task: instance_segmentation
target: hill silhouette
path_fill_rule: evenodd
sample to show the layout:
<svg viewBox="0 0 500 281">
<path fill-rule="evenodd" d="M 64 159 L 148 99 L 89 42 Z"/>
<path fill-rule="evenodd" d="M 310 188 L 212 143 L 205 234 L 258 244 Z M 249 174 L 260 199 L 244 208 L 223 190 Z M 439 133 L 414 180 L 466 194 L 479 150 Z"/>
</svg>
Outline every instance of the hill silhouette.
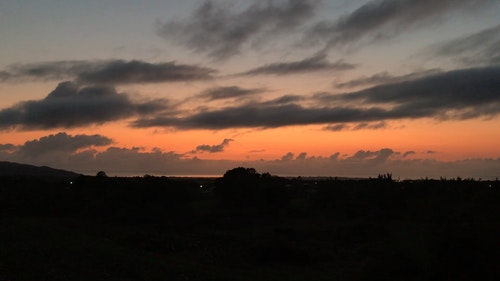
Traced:
<svg viewBox="0 0 500 281">
<path fill-rule="evenodd" d="M 65 178 L 70 178 L 77 177 L 81 175 L 77 173 L 60 169 L 57 169 L 45 166 L 37 166 L 25 164 L 4 161 L 0 161 L 0 176 L 13 176 L 20 177 L 18 176 L 29 177 L 42 177 Z"/>
</svg>

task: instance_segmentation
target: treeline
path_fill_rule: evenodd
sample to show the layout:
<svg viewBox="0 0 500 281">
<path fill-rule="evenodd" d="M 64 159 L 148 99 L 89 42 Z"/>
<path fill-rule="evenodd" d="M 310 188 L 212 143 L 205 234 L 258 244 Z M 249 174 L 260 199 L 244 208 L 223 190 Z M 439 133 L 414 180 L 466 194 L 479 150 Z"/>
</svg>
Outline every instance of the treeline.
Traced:
<svg viewBox="0 0 500 281">
<path fill-rule="evenodd" d="M 278 210 L 296 214 L 312 212 L 329 213 L 338 217 L 401 217 L 416 219 L 455 219 L 469 217 L 477 217 L 481 219 L 500 217 L 499 199 L 500 189 L 499 181 L 488 181 L 453 179 L 393 181 L 391 174 L 380 175 L 376 178 L 363 180 L 329 179 L 285 178 L 271 175 L 267 173 L 260 174 L 255 169 L 239 167 L 227 171 L 223 177 L 215 179 L 201 179 L 158 177 L 147 175 L 143 177 L 108 177 L 103 173 L 96 176 L 81 176 L 71 179 L 58 180 L 35 177 L 2 177 L 0 191 L 0 212 L 5 213 L 27 214 L 88 215 L 110 216 L 114 215 L 153 216 L 164 215 L 177 208 L 183 208 L 197 201 L 211 201 L 216 208 L 235 208 L 268 211 Z"/>
</svg>

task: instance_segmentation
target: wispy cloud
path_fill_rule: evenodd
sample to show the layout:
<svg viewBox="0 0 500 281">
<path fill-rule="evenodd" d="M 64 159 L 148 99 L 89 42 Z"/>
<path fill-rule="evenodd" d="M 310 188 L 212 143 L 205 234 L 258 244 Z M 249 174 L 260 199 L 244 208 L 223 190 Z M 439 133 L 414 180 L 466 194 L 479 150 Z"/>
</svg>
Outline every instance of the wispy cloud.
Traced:
<svg viewBox="0 0 500 281">
<path fill-rule="evenodd" d="M 274 63 L 255 68 L 241 74 L 242 75 L 247 75 L 251 76 L 256 75 L 288 75 L 306 73 L 323 71 L 328 72 L 344 71 L 354 69 L 357 65 L 352 64 L 339 60 L 333 63 L 329 62 L 325 53 L 320 53 L 311 57 L 298 61 L 292 62 Z"/>
<path fill-rule="evenodd" d="M 362 77 L 354 79 L 344 82 L 333 85 L 338 88 L 350 88 L 367 86 L 374 85 L 385 84 L 389 84 L 412 80 L 425 77 L 430 75 L 439 73 L 441 71 L 437 69 L 432 69 L 428 70 L 422 71 L 399 76 L 392 75 L 387 72 L 380 72 L 367 77 Z"/>
<path fill-rule="evenodd" d="M 342 123 L 338 123 L 340 124 L 333 124 L 325 126 L 324 130 L 332 131 L 336 132 L 350 129 L 351 128 L 348 124 Z"/>
<path fill-rule="evenodd" d="M 152 63 L 136 60 L 127 61 L 123 60 L 89 61 L 57 61 L 23 64 L 10 65 L 7 70 L 0 72 L 0 81 L 48 80 L 72 79 L 80 83 L 93 84 L 116 84 L 149 83 L 188 81 L 212 79 L 216 71 L 215 69 L 193 65 L 179 64 L 175 62 L 156 63 Z"/>
<path fill-rule="evenodd" d="M 122 61 L 118 60 L 109 62 L 100 68 L 93 71 L 79 73 L 77 80 L 89 83 L 112 83 L 116 84 L 133 83 L 149 83 L 164 82 L 187 81 L 212 79 L 215 72 L 214 69 L 192 65 L 179 64 L 172 62 L 154 64 L 138 61 Z"/>
<path fill-rule="evenodd" d="M 303 96 L 297 95 L 284 95 L 268 101 L 262 102 L 262 105 L 267 106 L 277 106 L 281 105 L 290 104 L 296 103 L 307 99 Z"/>
<path fill-rule="evenodd" d="M 227 99 L 238 98 L 255 95 L 261 93 L 265 91 L 265 89 L 259 88 L 248 89 L 242 88 L 238 86 L 227 86 L 223 87 L 219 87 L 211 88 L 202 92 L 198 97 L 204 98 L 210 100 L 218 100 Z"/>
<path fill-rule="evenodd" d="M 452 12 L 461 11 L 467 11 L 490 4 L 494 1 L 486 0 L 421 0 L 417 1 L 413 0 L 372 0 L 350 13 L 342 16 L 338 19 L 331 21 L 322 21 L 313 26 L 304 39 L 305 42 L 318 43 L 324 44 L 329 48 L 345 45 L 357 44 L 361 42 L 368 42 L 387 39 L 394 37 L 408 30 L 419 28 L 428 23 L 433 22 Z"/>
<path fill-rule="evenodd" d="M 285 33 L 295 29 L 313 16 L 318 1 L 312 0 L 289 0 L 280 2 L 270 1 L 259 1 L 240 11 L 235 11 L 228 7 L 212 1 L 205 1 L 189 19 L 159 23 L 157 33 L 163 38 L 176 42 L 197 52 L 204 53 L 215 59 L 226 59 L 239 53 L 244 45 L 254 40 L 259 35 L 261 40 L 267 36 Z"/>
<path fill-rule="evenodd" d="M 424 52 L 427 56 L 430 54 L 433 58 L 438 57 L 442 57 L 451 58 L 460 63 L 467 66 L 490 65 L 500 64 L 500 25 L 494 26 L 466 36 L 440 43 L 425 49 Z"/>
<path fill-rule="evenodd" d="M 106 86 L 96 86 L 82 87 L 72 82 L 62 82 L 48 96 L 40 100 L 23 101 L 11 107 L 0 110 L 0 129 L 18 128 L 25 129 L 69 128 L 95 124 L 100 124 L 139 115 L 146 115 L 163 110 L 167 105 L 166 100 L 159 99 L 142 102 L 133 102 L 126 94 L 117 92 L 115 88 Z"/>
<path fill-rule="evenodd" d="M 325 130 L 330 131 L 336 131 L 334 132 L 340 131 L 351 130 L 353 131 L 366 129 L 373 130 L 383 129 L 388 127 L 388 125 L 385 121 L 381 121 L 379 122 L 365 122 L 359 123 L 352 125 L 344 123 L 334 124 L 328 125 L 324 127 Z"/>
<path fill-rule="evenodd" d="M 56 61 L 21 64 L 16 64 L 8 66 L 7 69 L 0 72 L 0 81 L 14 81 L 37 80 L 61 80 L 72 79 L 82 72 L 92 71 L 93 64 L 101 65 L 101 62 L 97 63 L 96 62 L 92 63 L 81 60 L 69 60 L 67 61 Z"/>
<path fill-rule="evenodd" d="M 385 128 L 387 127 L 387 124 L 385 122 L 369 123 L 364 122 L 358 124 L 353 127 L 353 130 L 369 129 L 373 129 L 373 130 Z"/>
</svg>

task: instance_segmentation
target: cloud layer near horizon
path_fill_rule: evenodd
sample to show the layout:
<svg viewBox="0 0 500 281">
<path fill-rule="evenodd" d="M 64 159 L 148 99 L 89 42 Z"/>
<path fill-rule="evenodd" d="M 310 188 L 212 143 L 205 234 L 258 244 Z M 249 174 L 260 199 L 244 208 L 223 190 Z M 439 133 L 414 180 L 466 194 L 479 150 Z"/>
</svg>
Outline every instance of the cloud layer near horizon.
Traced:
<svg viewBox="0 0 500 281">
<path fill-rule="evenodd" d="M 360 150 L 353 154 L 340 156 L 340 152 L 333 153 L 330 157 L 308 156 L 307 152 L 301 152 L 296 156 L 291 152 L 277 159 L 271 160 L 247 161 L 225 160 L 205 160 L 180 154 L 173 151 L 165 152 L 157 148 L 150 151 L 146 151 L 139 148 L 111 147 L 112 140 L 102 135 L 71 135 L 61 132 L 56 134 L 29 141 L 22 145 L 0 144 L 0 158 L 6 161 L 23 163 L 27 162 L 37 165 L 45 165 L 93 175 L 102 169 L 109 175 L 141 175 L 145 174 L 168 175 L 188 175 L 196 171 L 201 171 L 208 175 L 222 175 L 226 170 L 239 166 L 253 167 L 261 171 L 283 176 L 288 175 L 358 177 L 375 177 L 381 173 L 392 172 L 394 177 L 406 178 L 471 177 L 487 179 L 493 179 L 498 176 L 500 168 L 500 158 L 494 159 L 474 159 L 446 162 L 425 158 L 419 158 L 418 155 L 429 155 L 425 152 L 418 153 L 414 151 L 398 152 L 388 148 L 377 150 Z M 231 140 L 225 140 L 220 146 L 227 145 Z M 100 151 L 94 150 L 97 146 L 105 149 Z"/>
</svg>

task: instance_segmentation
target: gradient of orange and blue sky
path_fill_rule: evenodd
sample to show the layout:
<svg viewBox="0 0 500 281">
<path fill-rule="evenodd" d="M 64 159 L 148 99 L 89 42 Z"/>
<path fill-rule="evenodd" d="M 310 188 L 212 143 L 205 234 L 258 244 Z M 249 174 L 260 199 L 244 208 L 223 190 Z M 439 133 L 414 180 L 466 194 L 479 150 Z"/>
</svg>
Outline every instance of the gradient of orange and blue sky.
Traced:
<svg viewBox="0 0 500 281">
<path fill-rule="evenodd" d="M 473 177 L 494 179 L 500 175 L 500 0 L 337 0 L 171 1 L 149 0 L 66 1 L 56 0 L 23 1 L 5 0 L 0 3 L 0 160 L 50 166 L 91 174 L 103 169 L 110 175 L 219 175 L 236 166 L 255 167 L 258 171 L 281 175 L 366 177 L 388 172 L 399 178 Z"/>
</svg>

